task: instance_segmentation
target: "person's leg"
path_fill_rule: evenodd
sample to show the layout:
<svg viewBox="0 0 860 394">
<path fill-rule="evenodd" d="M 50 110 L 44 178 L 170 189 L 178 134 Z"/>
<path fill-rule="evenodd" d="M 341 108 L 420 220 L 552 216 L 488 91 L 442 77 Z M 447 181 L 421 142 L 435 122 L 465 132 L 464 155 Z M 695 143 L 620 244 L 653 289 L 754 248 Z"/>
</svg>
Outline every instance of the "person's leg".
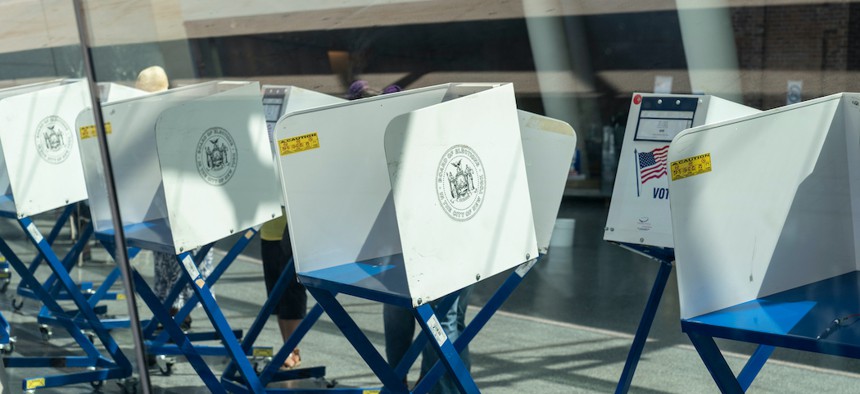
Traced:
<svg viewBox="0 0 860 394">
<path fill-rule="evenodd" d="M 468 304 L 468 300 L 472 290 L 471 286 L 462 290 L 457 298 L 450 308 L 446 311 L 437 313 L 441 325 L 452 344 L 456 341 L 465 329 L 466 325 L 465 320 L 465 315 Z M 436 394 L 450 394 L 459 392 L 452 378 L 446 373 L 429 393 Z M 422 356 L 421 373 L 422 377 L 429 371 L 438 359 L 438 356 L 433 348 L 428 344 L 422 352 Z M 468 346 L 459 353 L 462 360 L 467 369 L 470 370 L 471 365 Z"/>
<path fill-rule="evenodd" d="M 286 341 L 297 328 L 306 314 L 307 306 L 307 296 L 304 286 L 298 283 L 294 268 L 285 274 L 291 276 L 290 281 L 273 311 L 278 317 L 278 325 L 282 340 Z M 261 239 L 261 256 L 263 261 L 264 277 L 268 295 L 271 296 L 272 290 L 289 263 L 292 250 L 289 241 L 269 241 Z M 301 359 L 298 349 L 293 349 L 293 353 L 284 361 L 284 367 L 292 368 L 298 365 Z M 290 236 L 286 232 L 284 236 Z"/>
<path fill-rule="evenodd" d="M 415 333 L 415 327 L 416 323 L 410 310 L 401 307 L 385 304 L 383 306 L 383 320 L 386 358 L 389 364 L 392 368 L 396 368 L 405 355 L 412 343 Z M 402 380 L 408 384 L 408 371 Z"/>
<path fill-rule="evenodd" d="M 298 281 L 294 264 L 287 269 L 290 253 L 283 251 L 284 255 L 282 271 L 286 270 L 285 274 L 290 277 L 290 282 L 284 292 L 279 302 L 278 315 L 278 321 L 282 338 L 285 343 L 295 331 L 306 315 L 307 311 L 307 293 L 305 287 Z M 292 353 L 284 362 L 284 367 L 291 368 L 298 366 L 301 362 L 301 357 L 299 349 L 295 348 Z"/>
</svg>

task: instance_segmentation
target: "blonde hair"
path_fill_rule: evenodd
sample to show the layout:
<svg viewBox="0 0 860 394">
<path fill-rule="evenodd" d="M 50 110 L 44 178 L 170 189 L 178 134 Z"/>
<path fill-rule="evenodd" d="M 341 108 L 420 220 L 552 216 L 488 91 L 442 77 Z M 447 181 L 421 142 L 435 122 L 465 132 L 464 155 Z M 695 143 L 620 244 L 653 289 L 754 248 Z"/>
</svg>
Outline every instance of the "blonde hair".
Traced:
<svg viewBox="0 0 860 394">
<path fill-rule="evenodd" d="M 163 91 L 168 89 L 168 79 L 165 70 L 159 66 L 151 66 L 141 71 L 138 76 L 135 84 L 135 88 L 149 92 L 156 92 Z"/>
</svg>

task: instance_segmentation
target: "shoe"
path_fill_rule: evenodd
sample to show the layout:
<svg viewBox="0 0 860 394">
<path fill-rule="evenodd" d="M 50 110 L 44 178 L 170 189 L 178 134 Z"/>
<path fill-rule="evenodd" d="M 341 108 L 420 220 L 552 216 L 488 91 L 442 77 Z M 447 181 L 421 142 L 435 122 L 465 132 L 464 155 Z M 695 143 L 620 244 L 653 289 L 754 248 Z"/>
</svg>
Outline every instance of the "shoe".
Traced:
<svg viewBox="0 0 860 394">
<path fill-rule="evenodd" d="M 296 368 L 301 365 L 301 357 L 300 352 L 298 348 L 295 348 L 292 352 L 286 359 L 280 369 L 283 370 L 291 370 Z"/>
</svg>

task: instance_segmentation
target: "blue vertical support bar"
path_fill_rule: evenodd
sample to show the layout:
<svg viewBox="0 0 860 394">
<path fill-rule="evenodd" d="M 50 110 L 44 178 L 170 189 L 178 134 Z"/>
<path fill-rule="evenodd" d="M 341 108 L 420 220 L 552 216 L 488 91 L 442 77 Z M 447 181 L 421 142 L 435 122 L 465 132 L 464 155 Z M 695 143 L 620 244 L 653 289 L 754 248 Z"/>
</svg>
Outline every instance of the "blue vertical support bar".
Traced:
<svg viewBox="0 0 860 394">
<path fill-rule="evenodd" d="M 404 378 L 412 366 L 420 355 L 427 344 L 427 336 L 422 333 L 424 332 L 419 332 L 414 339 L 408 350 L 395 368 L 395 372 L 399 377 Z M 459 291 L 443 298 L 437 305 L 434 311 L 448 311 L 452 306 L 459 295 Z"/>
<path fill-rule="evenodd" d="M 775 349 L 773 346 L 763 345 L 759 345 L 738 376 L 738 380 L 743 390 L 745 391 L 749 388 L 759 372 Z"/>
<path fill-rule="evenodd" d="M 93 310 L 82 295 L 77 291 L 77 287 L 64 267 L 48 244 L 46 240 L 42 238 L 31 219 L 27 217 L 18 219 L 19 224 L 30 240 L 37 248 L 51 267 L 61 284 L 77 306 L 78 310 L 89 323 L 94 332 L 109 353 L 114 356 L 114 360 L 123 368 L 127 368 L 130 373 L 131 367 L 129 360 L 119 351 L 119 347 L 114 340 L 103 326 Z M 59 317 L 64 314 L 60 308 L 59 314 L 55 313 Z M 43 297 L 42 302 L 48 302 Z"/>
<path fill-rule="evenodd" d="M 659 260 L 660 266 L 649 296 L 642 316 L 624 366 L 621 377 L 616 388 L 616 394 L 628 393 L 636 368 L 641 357 L 642 352 L 653 322 L 660 302 L 673 266 L 672 262 L 663 260 Z"/>
<path fill-rule="evenodd" d="M 257 233 L 257 229 L 249 228 L 240 239 L 236 241 L 229 251 L 221 260 L 206 279 L 207 286 L 212 287 L 217 282 L 224 273 L 247 246 Z M 198 303 L 197 295 L 192 295 L 174 317 L 175 321 L 182 321 L 191 313 Z M 177 283 L 164 303 L 173 303 L 181 290 L 185 285 L 181 283 Z M 210 244 L 201 249 L 195 257 L 195 264 L 199 265 L 212 246 L 214 244 Z M 145 331 L 145 337 L 149 337 L 153 334 L 155 326 L 151 324 Z M 158 343 L 163 343 L 166 339 L 165 333 L 163 333 L 154 340 Z"/>
<path fill-rule="evenodd" d="M 170 292 L 162 303 L 167 307 L 171 307 L 185 287 L 191 285 L 185 281 L 182 275 L 178 279 L 173 285 Z M 202 247 L 197 253 L 192 256 L 195 266 L 198 267 L 205 258 L 213 244 L 209 244 Z M 145 339 L 151 339 L 157 328 L 158 321 L 154 319 L 143 329 L 143 335 Z M 193 305 L 189 299 L 185 306 L 191 303 L 191 308 L 187 308 L 186 314 L 180 317 L 179 313 L 171 318 L 177 321 L 182 321 L 193 308 L 196 304 L 196 301 Z M 167 338 L 167 333 L 161 333 L 155 341 L 163 343 Z"/>
<path fill-rule="evenodd" d="M 243 339 L 241 345 L 244 352 L 248 353 L 261 332 L 292 278 L 293 273 L 292 266 L 294 262 L 290 259 L 260 311 Z M 261 382 L 264 386 L 270 383 L 282 364 L 323 313 L 321 305 L 317 304 L 310 310 L 296 329 L 273 357 L 272 362 L 259 374 Z M 234 379 L 236 370 L 236 364 L 231 362 L 225 370 L 222 376 L 227 379 Z"/>
<path fill-rule="evenodd" d="M 424 304 L 414 309 L 413 314 L 418 321 L 423 331 L 428 337 L 429 342 L 439 355 L 439 359 L 454 379 L 454 381 L 461 393 L 479 393 L 479 390 L 462 360 L 442 328 L 430 305 Z"/>
<path fill-rule="evenodd" d="M 156 319 L 162 321 L 164 329 L 182 352 L 209 390 L 214 393 L 224 391 L 217 378 L 200 355 L 194 348 L 191 342 L 175 321 L 171 317 L 167 308 L 157 297 L 135 268 L 132 272 L 136 287 L 136 291 L 144 302 L 149 307 Z"/>
<path fill-rule="evenodd" d="M 476 336 L 508 298 L 540 259 L 524 263 L 513 272 L 509 276 L 505 281 L 469 323 L 463 332 L 454 343 L 454 347 L 459 354 Z M 437 361 L 434 365 L 425 375 L 420 382 L 416 390 L 418 392 L 432 388 L 436 381 L 442 377 L 445 371 L 444 366 Z M 402 367 L 398 364 L 398 371 Z"/>
<path fill-rule="evenodd" d="M 745 392 L 733 374 L 725 359 L 716 345 L 713 338 L 688 331 L 687 334 L 713 378 L 719 389 L 723 393 L 734 393 L 738 394 Z"/>
<path fill-rule="evenodd" d="M 307 286 L 308 290 L 321 306 L 349 341 L 389 392 L 398 393 L 407 393 L 408 389 L 401 379 L 395 374 L 393 369 L 388 364 L 336 299 L 334 295 L 325 290 Z"/>
<path fill-rule="evenodd" d="M 192 288 L 220 338 L 227 349 L 229 357 L 236 363 L 241 374 L 251 391 L 257 393 L 265 390 L 251 364 L 247 358 L 221 310 L 218 306 L 206 281 L 201 277 L 195 266 L 191 267 L 193 260 L 188 251 L 177 256 L 177 264 L 184 264 L 180 274 L 192 284 Z"/>
</svg>

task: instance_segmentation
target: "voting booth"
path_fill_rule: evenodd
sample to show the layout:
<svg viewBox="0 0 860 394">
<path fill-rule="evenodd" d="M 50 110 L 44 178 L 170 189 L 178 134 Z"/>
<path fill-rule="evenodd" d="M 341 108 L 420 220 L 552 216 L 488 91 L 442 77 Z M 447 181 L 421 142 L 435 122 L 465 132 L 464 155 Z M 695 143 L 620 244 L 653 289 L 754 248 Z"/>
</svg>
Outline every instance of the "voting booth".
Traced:
<svg viewBox="0 0 860 394">
<path fill-rule="evenodd" d="M 860 324 L 855 324 L 860 308 L 860 259 L 857 253 L 860 198 L 860 150 L 856 144 L 860 136 L 860 94 L 841 93 L 739 119 L 689 130 L 675 138 L 669 153 L 671 204 L 677 262 L 682 328 L 688 334 L 723 392 L 746 389 L 726 366 L 712 338 L 716 337 L 856 358 L 860 357 Z"/>
<path fill-rule="evenodd" d="M 259 84 L 247 82 L 219 82 L 215 81 L 104 104 L 103 113 L 123 229 L 129 246 L 173 254 L 184 268 L 181 278 L 163 304 L 136 270 L 132 272 L 137 291 L 156 317 L 144 330 L 149 350 L 157 355 L 183 354 L 211 390 L 221 390 L 220 384 L 201 356 L 219 354 L 237 361 L 243 377 L 256 388 L 259 384 L 252 368 L 237 340 L 241 333 L 232 330 L 217 305 L 209 289 L 232 261 L 256 233 L 254 227 L 281 215 L 279 190 L 275 182 L 275 168 L 268 142 Z M 112 223 L 92 113 L 88 110 L 79 116 L 75 126 L 80 130 L 81 149 L 96 236 L 111 249 L 114 229 Z M 196 348 L 178 325 L 197 302 L 201 303 L 216 331 L 208 336 L 194 335 L 200 339 L 219 339 L 224 346 Z M 235 233 L 244 233 L 208 278 L 201 277 L 197 266 L 214 242 Z M 172 318 L 167 309 L 184 286 L 190 282 L 196 295 Z M 164 332 L 155 333 L 156 321 L 164 326 Z M 193 257 L 191 251 L 198 248 L 199 252 Z"/>
<path fill-rule="evenodd" d="M 366 347 L 366 339 L 334 298 L 334 293 L 344 293 L 412 309 L 423 330 L 437 340 L 429 342 L 442 354 L 441 360 L 464 391 L 477 391 L 428 303 L 505 270 L 532 261 L 538 257 L 537 226 L 532 206 L 523 147 L 539 146 L 557 138 L 569 145 L 562 172 L 568 167 L 575 139 L 569 125 L 535 115 L 521 114 L 529 130 L 522 135 L 511 84 L 448 84 L 370 98 L 289 114 L 279 121 L 275 131 L 296 267 L 300 278 L 389 390 L 405 390 L 402 381 L 375 351 Z M 561 198 L 554 190 L 543 197 L 557 205 Z M 559 136 L 539 134 L 548 130 Z M 536 159 L 534 169 L 541 169 Z"/>
<path fill-rule="evenodd" d="M 279 123 L 276 132 L 297 272 L 305 278 L 336 279 L 340 277 L 358 287 L 407 299 L 409 306 L 421 305 L 538 256 L 512 85 L 453 84 L 415 90 L 290 114 Z M 374 266 L 380 275 L 361 278 L 364 266 Z"/>
<path fill-rule="evenodd" d="M 634 93 L 631 103 L 609 212 L 603 239 L 650 257 L 660 257 L 673 247 L 672 228 L 669 210 L 668 170 L 666 165 L 669 146 L 675 136 L 682 131 L 689 128 L 735 118 L 759 112 L 758 110 L 709 95 L 691 95 Z"/>
<path fill-rule="evenodd" d="M 735 118 L 759 112 L 755 109 L 731 102 L 712 95 L 694 95 L 633 93 L 607 221 L 604 231 L 604 239 L 620 246 L 656 260 L 661 264 L 616 391 L 622 393 L 628 390 L 672 267 L 674 258 L 672 226 L 669 208 L 669 196 L 667 158 L 670 144 L 675 136 L 685 129 Z"/>
<path fill-rule="evenodd" d="M 62 262 L 50 246 L 58 231 L 53 231 L 46 238 L 32 221 L 31 216 L 59 208 L 66 208 L 53 230 L 58 230 L 70 210 L 71 205 L 87 198 L 76 135 L 75 118 L 91 103 L 86 80 L 58 80 L 7 89 L 0 91 L 0 145 L 2 149 L 2 174 L 0 178 L 0 190 L 5 190 L 0 202 L 0 215 L 17 221 L 26 237 L 37 249 L 37 259 L 28 267 L 4 240 L 0 239 L 0 252 L 20 276 L 22 285 L 34 294 L 51 314 L 62 317 L 58 322 L 81 347 L 84 356 L 10 357 L 3 360 L 7 368 L 38 368 L 60 365 L 86 369 L 85 371 L 24 379 L 21 388 L 29 390 L 41 387 L 53 387 L 82 382 L 100 382 L 104 380 L 129 376 L 132 366 L 99 320 L 93 308 L 69 275 L 68 271 L 89 234 L 83 234 Z M 45 261 L 53 272 L 45 286 L 33 275 L 41 259 Z M 57 299 L 72 299 L 77 310 L 70 312 L 59 305 Z M 103 352 L 92 343 L 97 338 L 105 348 Z M 82 328 L 93 330 L 93 337 L 87 338 Z"/>
<path fill-rule="evenodd" d="M 320 305 L 314 305 L 291 335 L 275 354 L 273 347 L 255 346 L 255 343 L 288 285 L 293 279 L 294 271 L 289 269 L 291 259 L 272 288 L 266 301 L 252 324 L 242 339 L 241 347 L 246 353 L 250 353 L 255 364 L 255 369 L 260 370 L 259 375 L 260 384 L 264 387 L 273 382 L 297 379 L 316 378 L 324 378 L 327 370 L 322 366 L 295 368 L 286 375 L 280 371 L 280 367 L 319 318 L 323 311 Z M 277 157 L 274 140 L 274 131 L 277 123 L 285 114 L 326 105 L 344 103 L 344 99 L 294 86 L 280 85 L 263 85 L 262 90 L 263 96 L 262 100 L 269 140 L 272 150 L 272 161 Z M 249 387 L 237 375 L 236 365 L 232 362 L 222 373 L 221 381 L 227 389 L 238 392 L 247 391 Z M 364 393 L 363 389 L 338 388 L 338 392 L 346 392 Z M 277 175 L 274 181 L 280 190 L 280 167 L 276 165 Z M 259 368 L 259 364 L 265 364 L 264 368 Z"/>
<path fill-rule="evenodd" d="M 78 288 L 88 293 L 88 300 L 92 306 L 103 300 L 122 297 L 122 293 L 108 291 L 120 275 L 119 267 L 116 267 L 97 288 L 92 282 L 78 282 Z M 141 90 L 113 83 L 104 82 L 97 84 L 99 91 L 99 100 L 103 103 L 141 96 L 148 93 Z M 82 248 L 89 240 L 92 234 L 92 226 L 85 226 L 79 230 L 77 241 L 63 260 L 67 270 L 75 268 L 74 261 Z M 65 206 L 55 222 L 54 226 L 46 236 L 48 243 L 52 245 L 57 236 L 76 208 L 77 203 L 72 203 Z M 52 315 L 48 309 L 43 306 L 38 316 L 42 336 L 44 340 L 49 340 L 52 334 L 50 326 L 57 326 L 56 317 Z M 127 319 L 102 319 L 106 328 L 127 327 Z M 35 293 L 21 282 L 17 290 L 17 295 L 25 298 L 38 299 Z M 58 278 L 54 276 L 47 279 L 42 285 L 47 288 L 56 288 Z M 66 182 L 76 184 L 78 189 L 84 184 L 83 177 L 67 178 Z M 32 273 L 41 265 L 42 259 L 38 256 L 30 265 L 29 269 Z M 68 295 L 61 292 L 54 295 L 56 299 L 69 300 Z M 18 303 L 13 302 L 13 307 L 17 312 L 23 305 L 23 299 Z M 77 166 L 82 166 L 78 156 L 72 162 Z M 74 82 L 74 80 L 63 80 L 55 83 L 66 84 Z M 99 314 L 103 314 L 107 311 L 102 307 L 98 307 Z M 77 137 L 72 137 L 71 141 L 77 145 Z M 87 204 L 87 200 L 83 199 L 80 203 Z M 79 152 L 78 148 L 74 145 L 73 150 Z"/>
<path fill-rule="evenodd" d="M 280 215 L 278 188 L 270 181 L 275 175 L 265 135 L 265 122 L 261 109 L 259 85 L 245 82 L 209 82 L 106 104 L 103 109 L 105 123 L 122 219 L 129 245 L 178 254 L 208 244 L 264 222 Z M 81 114 L 75 125 L 79 128 L 87 186 L 96 233 L 110 234 L 113 230 L 92 114 L 88 111 Z"/>
</svg>

